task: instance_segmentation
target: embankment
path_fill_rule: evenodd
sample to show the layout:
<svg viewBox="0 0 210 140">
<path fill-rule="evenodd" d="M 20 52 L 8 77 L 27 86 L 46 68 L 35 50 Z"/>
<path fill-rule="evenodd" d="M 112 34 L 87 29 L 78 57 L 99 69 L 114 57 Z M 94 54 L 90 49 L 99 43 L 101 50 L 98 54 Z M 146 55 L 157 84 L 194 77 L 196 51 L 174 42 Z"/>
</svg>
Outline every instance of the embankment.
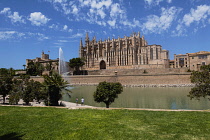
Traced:
<svg viewBox="0 0 210 140">
<path fill-rule="evenodd" d="M 190 73 L 176 73 L 172 74 L 149 74 L 129 75 L 83 75 L 65 76 L 64 79 L 69 83 L 73 85 L 96 85 L 100 82 L 106 81 L 109 82 L 120 82 L 122 85 L 127 86 L 147 87 L 180 87 L 193 86 L 190 81 Z M 31 77 L 32 80 L 43 82 L 43 79 L 44 78 L 35 76 L 36 77 Z"/>
</svg>

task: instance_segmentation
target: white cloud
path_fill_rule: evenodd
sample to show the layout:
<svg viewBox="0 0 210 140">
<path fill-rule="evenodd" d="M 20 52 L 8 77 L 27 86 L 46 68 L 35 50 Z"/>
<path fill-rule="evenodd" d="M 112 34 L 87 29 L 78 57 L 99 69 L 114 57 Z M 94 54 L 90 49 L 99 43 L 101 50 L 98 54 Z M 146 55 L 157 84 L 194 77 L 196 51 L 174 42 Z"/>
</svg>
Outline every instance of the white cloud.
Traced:
<svg viewBox="0 0 210 140">
<path fill-rule="evenodd" d="M 162 2 L 166 1 L 168 3 L 172 3 L 172 0 L 144 0 L 145 3 L 150 6 L 154 6 L 158 5 Z"/>
<path fill-rule="evenodd" d="M 67 30 L 68 28 L 68 26 L 66 25 L 64 25 L 63 30 Z"/>
<path fill-rule="evenodd" d="M 74 38 L 83 37 L 83 34 L 82 33 L 79 33 L 75 34 L 69 37 L 70 38 Z"/>
<path fill-rule="evenodd" d="M 133 27 L 140 27 L 140 23 L 138 19 L 137 21 L 134 17 L 133 22 L 131 22 L 127 20 L 122 21 L 122 24 L 126 26 Z"/>
<path fill-rule="evenodd" d="M 9 18 L 10 18 L 12 23 L 20 22 L 21 23 L 25 23 L 25 21 L 22 16 L 20 16 L 18 12 L 14 12 L 12 15 L 11 9 L 7 7 L 8 8 L 4 8 L 1 12 L 0 10 L 0 14 L 3 14 Z"/>
<path fill-rule="evenodd" d="M 190 26 L 190 24 L 194 22 L 198 22 L 198 23 L 202 20 L 208 19 L 207 18 L 209 15 L 210 17 L 210 6 L 205 5 L 204 5 L 197 6 L 197 9 L 191 9 L 191 12 L 189 14 L 185 14 L 183 18 L 183 22 L 186 26 Z"/>
<path fill-rule="evenodd" d="M 34 25 L 39 26 L 44 25 L 51 19 L 48 18 L 40 12 L 35 12 L 30 14 L 30 18 L 27 20 L 30 20 L 33 26 Z"/>
<path fill-rule="evenodd" d="M 115 27 L 116 21 L 117 20 L 111 20 L 113 21 L 109 20 L 108 23 L 110 26 Z"/>
<path fill-rule="evenodd" d="M 153 2 L 153 0 L 144 0 L 146 4 L 147 3 L 149 5 L 151 5 Z"/>
<path fill-rule="evenodd" d="M 66 25 L 53 24 L 49 26 L 48 27 L 48 28 L 53 29 L 57 31 L 61 31 L 70 32 L 74 31 L 72 29 L 68 29 L 70 28 Z"/>
<path fill-rule="evenodd" d="M 106 26 L 106 22 L 102 21 L 96 21 L 95 20 L 96 24 L 103 26 Z"/>
<path fill-rule="evenodd" d="M 63 30 L 64 31 L 72 32 L 73 30 L 68 28 L 68 26 L 66 25 L 64 25 Z"/>
<path fill-rule="evenodd" d="M 65 14 L 67 18 L 71 21 L 85 21 L 89 23 L 90 24 L 96 24 L 100 26 L 108 26 L 112 28 L 122 28 L 122 26 L 126 26 L 131 28 L 136 27 L 139 22 L 138 20 L 128 21 L 125 8 L 122 4 L 122 0 L 120 0 L 117 2 L 113 0 L 79 0 L 75 1 L 61 0 L 46 0 L 44 1 L 49 2 L 53 5 L 54 9 Z"/>
<path fill-rule="evenodd" d="M 63 43 L 70 42 L 67 40 L 58 40 L 58 42 Z"/>
<path fill-rule="evenodd" d="M 18 12 L 14 12 L 13 15 L 10 15 L 8 16 L 14 24 L 16 22 L 25 23 L 25 21 L 22 17 L 21 15 L 20 17 Z"/>
<path fill-rule="evenodd" d="M 40 41 L 45 40 L 50 38 L 44 35 L 45 34 L 37 33 L 38 39 L 38 40 L 42 40 Z"/>
<path fill-rule="evenodd" d="M 171 26 L 172 23 L 176 17 L 176 15 L 182 10 L 180 9 L 175 8 L 177 7 L 172 7 L 168 9 L 162 8 L 161 9 L 162 12 L 160 16 L 154 15 L 150 15 L 147 17 L 147 21 L 144 23 L 143 23 L 142 27 L 143 31 L 147 33 L 148 32 L 157 33 L 159 34 L 163 32 L 163 31 L 167 31 Z"/>
<path fill-rule="evenodd" d="M 11 13 L 11 9 L 7 7 L 8 8 L 4 8 L 1 12 L 0 10 L 0 14 L 6 14 Z"/>
<path fill-rule="evenodd" d="M 172 0 L 167 0 L 168 3 L 172 3 Z"/>
<path fill-rule="evenodd" d="M 80 0 L 80 4 L 83 8 L 84 6 L 89 7 L 89 11 L 87 15 L 89 16 L 89 19 L 87 21 L 91 23 L 95 23 L 94 22 L 99 25 L 103 25 L 103 26 L 107 24 L 103 21 L 107 16 L 107 14 L 105 13 L 109 12 L 112 4 L 112 1 L 110 0 L 103 0 L 99 1 L 97 0 L 87 1 L 89 0 L 85 1 Z"/>
<path fill-rule="evenodd" d="M 0 31 L 0 40 L 15 39 L 20 39 L 26 35 L 27 34 L 15 31 Z"/>
<path fill-rule="evenodd" d="M 76 5 L 73 5 L 72 8 L 72 13 L 74 14 L 78 14 L 78 10 L 79 11 Z"/>
<path fill-rule="evenodd" d="M 173 35 L 176 36 L 186 36 L 187 30 L 186 26 L 187 27 L 190 27 L 192 23 L 197 23 L 194 27 L 193 25 L 192 33 L 193 33 L 197 32 L 199 28 L 203 28 L 206 27 L 206 23 L 210 23 L 210 18 L 209 20 L 210 14 L 210 6 L 204 5 L 200 5 L 199 7 L 198 5 L 196 9 L 191 9 L 190 12 L 184 15 L 182 20 L 179 20 L 179 24 L 177 25 L 176 30 L 172 31 Z M 199 24 L 201 21 L 202 25 L 199 25 Z"/>
<path fill-rule="evenodd" d="M 112 5 L 111 8 L 110 16 L 113 17 L 117 17 L 119 15 L 124 13 L 125 12 L 121 9 L 119 4 L 117 3 L 116 3 Z"/>
<path fill-rule="evenodd" d="M 13 39 L 18 40 L 24 38 L 24 36 L 27 34 L 15 31 L 0 31 L 0 40 L 6 40 L 11 39 L 15 40 Z"/>
<path fill-rule="evenodd" d="M 72 29 L 68 29 L 68 32 L 72 32 L 74 30 Z"/>
<path fill-rule="evenodd" d="M 14 38 L 14 35 L 18 33 L 15 31 L 0 31 L 0 40 L 5 40 L 9 39 Z"/>
<path fill-rule="evenodd" d="M 22 39 L 35 38 L 40 41 L 45 40 L 50 38 L 44 35 L 45 34 L 37 33 L 26 32 L 10 31 L 0 31 L 0 40 L 7 40 L 11 39 L 15 41 L 21 40 Z"/>
<path fill-rule="evenodd" d="M 79 10 L 76 6 L 77 5 L 73 5 L 71 4 L 75 2 L 72 1 L 68 2 L 67 0 L 46 0 L 44 1 L 49 2 L 53 4 L 54 8 L 58 11 L 62 12 L 66 15 L 70 14 L 74 13 L 72 14 L 77 14 Z"/>
<path fill-rule="evenodd" d="M 172 36 L 186 36 L 186 32 L 187 32 L 185 28 L 184 28 L 182 24 L 178 24 L 175 30 L 172 31 Z"/>
<path fill-rule="evenodd" d="M 58 29 L 59 28 L 58 25 L 54 24 L 53 24 L 49 26 L 49 28 L 54 29 Z"/>
<path fill-rule="evenodd" d="M 99 14 L 101 18 L 104 19 L 106 15 L 104 11 L 102 9 L 98 9 L 100 10 L 97 10 L 98 16 Z"/>
<path fill-rule="evenodd" d="M 28 36 L 33 37 L 34 39 L 34 37 L 38 39 L 40 41 L 41 41 L 45 40 L 50 39 L 50 38 L 41 33 L 34 33 L 28 32 L 28 34 L 27 32 Z"/>
</svg>

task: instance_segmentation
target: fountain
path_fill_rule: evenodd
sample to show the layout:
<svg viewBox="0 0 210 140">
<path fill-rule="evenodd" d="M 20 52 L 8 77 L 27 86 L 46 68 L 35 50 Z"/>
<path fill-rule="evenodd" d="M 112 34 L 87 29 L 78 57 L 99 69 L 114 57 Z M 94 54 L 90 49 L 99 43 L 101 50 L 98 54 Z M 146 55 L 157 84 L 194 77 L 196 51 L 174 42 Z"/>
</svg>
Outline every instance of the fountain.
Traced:
<svg viewBox="0 0 210 140">
<path fill-rule="evenodd" d="M 68 71 L 67 68 L 63 53 L 63 51 L 60 47 L 59 50 L 59 74 L 62 75 L 66 75 Z"/>
</svg>

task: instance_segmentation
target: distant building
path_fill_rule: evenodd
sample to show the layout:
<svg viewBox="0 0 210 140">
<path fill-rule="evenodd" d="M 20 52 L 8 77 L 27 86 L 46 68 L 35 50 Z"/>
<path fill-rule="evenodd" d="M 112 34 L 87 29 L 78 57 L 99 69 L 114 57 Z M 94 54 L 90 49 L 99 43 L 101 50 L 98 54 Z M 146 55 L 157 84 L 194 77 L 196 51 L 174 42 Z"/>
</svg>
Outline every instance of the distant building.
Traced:
<svg viewBox="0 0 210 140">
<path fill-rule="evenodd" d="M 85 58 L 86 60 L 85 66 L 83 68 L 86 70 L 112 69 L 135 69 L 158 68 L 169 68 L 169 51 L 165 50 L 163 50 L 161 45 L 148 45 L 147 41 L 144 38 L 144 36 L 141 37 L 140 34 L 133 33 L 130 37 L 124 36 L 124 38 L 117 37 L 119 38 L 115 39 L 112 39 L 108 38 L 107 40 L 101 41 L 103 40 L 96 41 L 96 37 L 93 37 L 92 41 L 91 39 L 90 41 L 88 34 L 86 34 L 85 43 L 84 47 L 81 39 L 80 43 L 80 47 L 79 54 L 80 58 Z"/>
<path fill-rule="evenodd" d="M 175 68 L 174 60 L 170 60 L 169 63 L 169 67 L 171 68 Z"/>
<path fill-rule="evenodd" d="M 182 54 L 176 55 L 175 53 L 174 58 L 174 67 L 177 68 L 189 67 L 189 63 L 188 56 L 187 54 Z"/>
<path fill-rule="evenodd" d="M 182 54 L 176 55 L 175 53 L 174 58 L 174 62 L 175 68 L 183 68 L 185 67 L 189 69 L 190 70 L 194 70 L 196 71 L 201 69 L 199 68 L 203 65 L 209 65 L 210 63 L 210 52 L 204 51 L 199 51 L 201 52 L 192 53 Z"/>
<path fill-rule="evenodd" d="M 43 65 L 44 66 L 44 70 L 43 74 L 48 74 L 50 70 L 50 69 L 56 72 L 58 72 L 59 59 L 49 59 L 49 54 L 44 54 L 46 53 L 42 52 L 41 57 L 42 58 L 38 57 L 35 59 L 26 59 L 26 69 L 27 67 L 29 62 L 35 62 L 33 63 L 37 62 Z"/>
<path fill-rule="evenodd" d="M 199 51 L 201 52 L 193 53 L 188 53 L 187 56 L 188 54 L 189 64 L 189 69 L 192 70 L 199 70 L 202 65 L 209 65 L 210 63 L 210 52 L 204 51 Z"/>
</svg>

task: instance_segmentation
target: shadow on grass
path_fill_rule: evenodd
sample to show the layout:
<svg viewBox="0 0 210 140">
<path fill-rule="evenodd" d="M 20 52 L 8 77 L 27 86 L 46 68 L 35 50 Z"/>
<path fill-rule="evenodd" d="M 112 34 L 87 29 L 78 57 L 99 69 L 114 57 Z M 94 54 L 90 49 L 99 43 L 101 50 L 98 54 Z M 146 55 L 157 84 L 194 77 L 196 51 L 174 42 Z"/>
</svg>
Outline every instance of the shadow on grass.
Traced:
<svg viewBox="0 0 210 140">
<path fill-rule="evenodd" d="M 22 136 L 25 136 L 23 135 L 18 134 L 14 132 L 12 133 L 6 134 L 2 136 L 0 136 L 0 140 L 22 140 Z"/>
</svg>

